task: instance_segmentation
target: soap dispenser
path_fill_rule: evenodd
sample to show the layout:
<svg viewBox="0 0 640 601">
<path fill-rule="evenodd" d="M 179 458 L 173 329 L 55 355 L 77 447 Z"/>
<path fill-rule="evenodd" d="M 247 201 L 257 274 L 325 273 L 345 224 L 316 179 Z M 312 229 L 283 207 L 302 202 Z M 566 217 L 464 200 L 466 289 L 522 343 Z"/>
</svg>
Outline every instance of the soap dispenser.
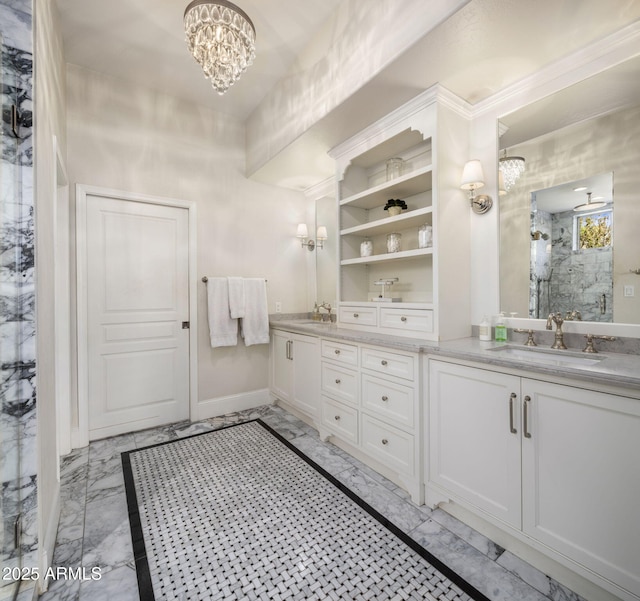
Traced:
<svg viewBox="0 0 640 601">
<path fill-rule="evenodd" d="M 487 316 L 485 315 L 479 325 L 479 341 L 491 341 L 491 325 L 489 320 Z"/>
<path fill-rule="evenodd" d="M 495 340 L 499 342 L 507 342 L 507 328 L 505 322 L 505 316 L 503 311 L 496 317 L 495 332 Z"/>
</svg>

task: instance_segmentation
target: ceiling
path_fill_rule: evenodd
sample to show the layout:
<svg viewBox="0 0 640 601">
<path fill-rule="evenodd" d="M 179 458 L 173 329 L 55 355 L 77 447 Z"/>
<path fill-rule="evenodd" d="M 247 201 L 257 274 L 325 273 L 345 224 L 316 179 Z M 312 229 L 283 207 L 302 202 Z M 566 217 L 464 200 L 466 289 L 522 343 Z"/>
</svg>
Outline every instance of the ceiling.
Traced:
<svg viewBox="0 0 640 601">
<path fill-rule="evenodd" d="M 331 174 L 332 165 L 325 152 L 332 147 L 437 82 L 472 104 L 480 101 L 548 65 L 640 18 L 639 0 L 535 0 L 470 0 L 441 24 L 431 30 L 338 107 L 334 108 L 252 176 L 257 179 L 285 185 L 283 173 L 296 171 L 296 161 L 304 177 L 289 186 L 303 189 Z M 186 0 L 57 0 L 66 61 L 181 98 L 245 120 L 272 89 L 292 69 L 300 67 L 296 60 L 316 33 L 340 6 L 355 4 L 358 0 L 236 0 L 257 27 L 256 61 L 223 97 L 214 91 L 187 50 L 182 23 Z M 387 4 L 395 10 L 410 0 L 365 0 Z M 608 87 L 590 87 L 588 94 L 606 93 Z M 530 125 L 536 114 L 524 115 L 524 122 Z M 514 115 L 512 135 L 517 131 Z M 629 93 L 636 94 L 635 83 Z M 640 85 L 640 78 L 630 79 Z"/>
<path fill-rule="evenodd" d="M 183 13 L 190 0 L 57 0 L 66 61 L 86 68 L 176 96 L 244 120 L 269 91 L 286 73 L 309 40 L 310 34 L 317 31 L 342 0 L 238 0 L 238 5 L 249 15 L 256 29 L 256 58 L 253 64 L 224 96 L 219 96 L 206 79 L 200 67 L 188 51 L 183 26 Z"/>
</svg>

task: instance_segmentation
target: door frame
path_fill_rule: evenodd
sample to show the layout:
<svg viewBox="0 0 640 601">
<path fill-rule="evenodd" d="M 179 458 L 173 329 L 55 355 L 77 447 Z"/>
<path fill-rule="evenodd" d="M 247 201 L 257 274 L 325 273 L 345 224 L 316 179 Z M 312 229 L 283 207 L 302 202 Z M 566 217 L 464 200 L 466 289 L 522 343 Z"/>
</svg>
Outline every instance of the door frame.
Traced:
<svg viewBox="0 0 640 601">
<path fill-rule="evenodd" d="M 96 196 L 132 202 L 138 202 L 186 209 L 188 213 L 188 271 L 189 315 L 190 326 L 189 333 L 189 420 L 196 414 L 198 394 L 197 369 L 197 339 L 198 325 L 197 302 L 197 233 L 196 202 L 148 195 L 76 183 L 76 275 L 77 351 L 77 424 L 72 425 L 72 444 L 75 449 L 89 445 L 88 354 L 88 312 L 87 233 L 86 228 L 87 196 Z"/>
</svg>

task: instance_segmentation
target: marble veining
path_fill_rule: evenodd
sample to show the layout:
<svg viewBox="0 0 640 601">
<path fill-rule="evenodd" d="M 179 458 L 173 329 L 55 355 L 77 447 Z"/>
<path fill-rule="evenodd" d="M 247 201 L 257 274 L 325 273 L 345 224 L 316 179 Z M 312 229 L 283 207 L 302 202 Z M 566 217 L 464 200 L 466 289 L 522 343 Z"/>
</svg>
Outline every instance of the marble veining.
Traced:
<svg viewBox="0 0 640 601">
<path fill-rule="evenodd" d="M 17 106 L 17 137 L 13 134 L 10 119 L 1 119 L 0 152 L 0 379 L 0 426 L 2 430 L 2 461 L 0 465 L 2 520 L 3 532 L 0 559 L 1 565 L 37 566 L 38 533 L 37 520 L 36 389 L 34 241 L 35 232 L 33 195 L 32 84 L 33 70 L 31 0 L 0 0 L 0 70 L 0 101 L 3 115 L 10 115 L 12 105 Z M 14 548 L 13 526 L 20 515 L 22 534 L 18 548 Z M 27 585 L 23 596 L 29 593 Z M 9 587 L 3 587 L 3 595 Z"/>
<path fill-rule="evenodd" d="M 108 490 L 105 496 L 86 494 L 92 464 L 99 466 L 97 473 L 111 473 L 105 466 L 117 471 L 115 460 L 122 450 L 144 447 L 172 436 L 182 437 L 257 418 L 262 419 L 330 473 L 352 489 L 375 508 L 480 589 L 493 601 L 516 599 L 520 601 L 583 601 L 580 597 L 442 510 L 415 506 L 401 489 L 331 443 L 321 441 L 316 430 L 278 406 L 263 406 L 251 410 L 238 412 L 191 424 L 183 423 L 93 442 L 90 447 L 74 451 L 62 460 L 62 513 L 53 560 L 55 566 L 96 566 L 101 568 L 102 578 L 98 581 L 53 581 L 40 601 L 93 601 L 97 599 L 117 599 L 121 601 L 138 601 L 137 582 L 133 562 L 124 491 Z"/>
</svg>

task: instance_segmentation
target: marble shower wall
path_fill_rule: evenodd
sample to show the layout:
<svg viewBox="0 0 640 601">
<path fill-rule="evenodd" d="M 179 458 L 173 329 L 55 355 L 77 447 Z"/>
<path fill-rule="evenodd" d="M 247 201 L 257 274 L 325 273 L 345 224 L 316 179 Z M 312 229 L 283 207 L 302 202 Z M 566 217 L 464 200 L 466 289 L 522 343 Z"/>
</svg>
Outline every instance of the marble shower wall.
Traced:
<svg viewBox="0 0 640 601">
<path fill-rule="evenodd" d="M 30 0 L 0 0 L 0 35 L 2 39 L 2 53 L 0 86 L 2 106 L 2 130 L 0 138 L 0 389 L 1 396 L 0 419 L 0 459 L 2 534 L 0 553 L 3 565 L 36 566 L 37 534 L 36 393 L 34 238 L 32 107 L 32 8 Z M 21 515 L 21 547 L 14 549 L 14 527 L 17 515 Z M 18 112 L 17 137 L 12 129 L 11 105 L 16 105 Z"/>
</svg>

